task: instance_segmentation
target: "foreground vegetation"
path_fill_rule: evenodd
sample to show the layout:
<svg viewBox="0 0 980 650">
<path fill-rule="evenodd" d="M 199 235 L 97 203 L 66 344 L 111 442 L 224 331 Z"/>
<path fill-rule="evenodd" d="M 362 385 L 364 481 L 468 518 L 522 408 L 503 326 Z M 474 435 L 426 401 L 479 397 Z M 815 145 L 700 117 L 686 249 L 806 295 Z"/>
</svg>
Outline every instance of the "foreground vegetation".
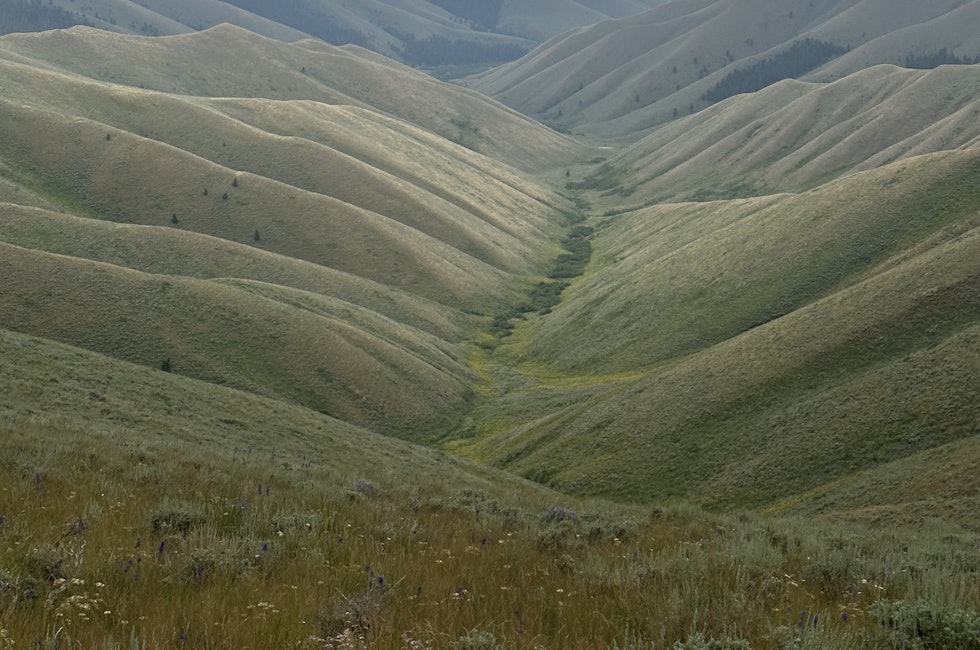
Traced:
<svg viewBox="0 0 980 650">
<path fill-rule="evenodd" d="M 934 519 L 915 531 L 881 530 L 752 515 L 710 515 L 686 505 L 630 508 L 595 502 L 544 501 L 538 493 L 499 499 L 482 490 L 384 483 L 384 466 L 365 478 L 326 470 L 321 464 L 285 462 L 273 456 L 191 442 L 73 431 L 43 422 L 6 421 L 2 426 L 0 464 L 7 479 L 0 494 L 0 647 L 451 648 L 742 647 L 777 648 L 945 647 L 976 648 L 980 621 L 974 613 L 980 604 L 980 537 Z"/>
</svg>

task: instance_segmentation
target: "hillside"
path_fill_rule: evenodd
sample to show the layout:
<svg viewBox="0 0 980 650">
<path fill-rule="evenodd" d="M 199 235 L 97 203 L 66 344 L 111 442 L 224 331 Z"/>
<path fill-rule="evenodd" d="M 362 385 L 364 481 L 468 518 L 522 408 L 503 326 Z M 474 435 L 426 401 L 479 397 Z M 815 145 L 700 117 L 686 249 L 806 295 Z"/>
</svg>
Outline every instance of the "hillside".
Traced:
<svg viewBox="0 0 980 650">
<path fill-rule="evenodd" d="M 640 15 L 598 24 L 557 36 L 519 60 L 468 80 L 467 84 L 561 130 L 626 141 L 703 108 L 730 94 L 755 91 L 789 77 L 825 83 L 879 64 L 902 65 L 911 60 L 926 62 L 942 51 L 972 64 L 980 53 L 980 41 L 973 26 L 980 20 L 980 2 L 970 0 L 938 3 L 818 0 L 768 1 L 726 0 L 680 0 L 662 5 Z"/>
<path fill-rule="evenodd" d="M 515 59 L 553 35 L 606 19 L 638 14 L 663 0 L 620 0 L 605 2 L 566 0 L 489 2 L 471 3 L 454 0 L 375 0 L 350 4 L 341 0 L 284 0 L 272 3 L 249 0 L 146 0 L 137 3 L 130 0 L 102 0 L 81 5 L 71 0 L 53 0 L 43 5 L 25 0 L 10 0 L 0 12 L 0 33 L 36 31 L 82 25 L 92 26 L 114 32 L 150 36 L 174 35 L 204 30 L 226 22 L 287 43 L 314 37 L 335 45 L 355 44 L 415 66 L 485 66 Z"/>
<path fill-rule="evenodd" d="M 617 209 L 669 200 L 706 200 L 753 196 L 810 189 L 844 174 L 876 168 L 907 157 L 945 150 L 976 148 L 980 139 L 980 66 L 949 65 L 932 70 L 912 70 L 891 66 L 876 66 L 827 84 L 786 80 L 755 93 L 740 95 L 658 129 L 615 155 L 594 170 L 577 187 L 593 189 L 614 199 Z"/>
<path fill-rule="evenodd" d="M 593 263 L 552 312 L 523 326 L 484 362 L 499 391 L 452 448 L 566 491 L 625 499 L 678 496 L 717 506 L 774 507 L 819 496 L 822 503 L 842 503 L 835 490 L 868 471 L 859 505 L 890 505 L 897 492 L 883 477 L 885 467 L 916 467 L 915 455 L 975 439 L 980 428 L 978 335 L 980 262 L 977 180 L 980 154 L 975 150 L 922 156 L 840 179 L 809 192 L 737 201 L 662 205 L 606 219 L 593 237 Z M 975 493 L 975 482 L 950 483 L 950 502 Z M 921 501 L 938 496 L 924 483 L 910 500 Z M 975 444 L 968 444 L 966 464 L 976 469 Z"/>
<path fill-rule="evenodd" d="M 150 40 L 87 29 L 5 37 L 0 44 L 4 97 L 0 104 L 0 165 L 4 194 L 0 209 L 5 286 L 0 296 L 2 326 L 79 346 L 153 368 L 167 362 L 176 373 L 292 401 L 392 435 L 421 435 L 450 426 L 471 400 L 473 380 L 461 346 L 560 250 L 555 243 L 572 204 L 519 170 L 472 150 L 483 148 L 519 165 L 548 166 L 576 144 L 475 94 L 442 84 L 400 65 L 321 45 L 288 45 L 225 27 L 198 34 Z M 282 91 L 256 80 L 258 55 Z M 449 131 L 472 148 L 452 142 L 425 127 Z M 477 116 L 480 126 L 467 127 L 456 115 Z M 209 51 L 228 61 L 217 74 Z M 497 137 L 498 130 L 521 135 L 514 141 Z M 333 90 L 347 84 L 361 99 Z M 280 72 L 293 70 L 297 87 Z M 406 95 L 418 98 L 416 105 L 403 105 Z M 384 110 L 399 105 L 401 116 Z"/>
</svg>

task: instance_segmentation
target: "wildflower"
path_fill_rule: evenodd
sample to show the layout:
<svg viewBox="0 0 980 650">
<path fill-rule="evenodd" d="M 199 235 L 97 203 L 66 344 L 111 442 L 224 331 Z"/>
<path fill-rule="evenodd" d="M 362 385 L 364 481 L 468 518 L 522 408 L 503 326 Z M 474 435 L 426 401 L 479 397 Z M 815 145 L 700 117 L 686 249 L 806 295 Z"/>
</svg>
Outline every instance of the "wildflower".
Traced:
<svg viewBox="0 0 980 650">
<path fill-rule="evenodd" d="M 848 612 L 844 611 L 841 615 L 841 619 L 843 623 L 847 624 L 849 621 L 849 616 Z"/>
<path fill-rule="evenodd" d="M 165 551 L 166 545 L 166 540 L 161 540 L 160 544 L 158 548 L 157 553 L 158 558 L 162 557 Z"/>
</svg>

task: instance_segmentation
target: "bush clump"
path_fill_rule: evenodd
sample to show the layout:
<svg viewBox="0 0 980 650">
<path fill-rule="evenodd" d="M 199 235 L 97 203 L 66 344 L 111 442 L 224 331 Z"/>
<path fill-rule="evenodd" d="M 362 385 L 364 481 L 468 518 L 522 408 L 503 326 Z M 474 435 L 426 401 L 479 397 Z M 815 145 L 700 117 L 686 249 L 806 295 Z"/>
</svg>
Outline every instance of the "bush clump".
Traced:
<svg viewBox="0 0 980 650">
<path fill-rule="evenodd" d="M 873 619 L 881 626 L 889 647 L 901 650 L 980 650 L 980 616 L 975 612 L 941 605 L 920 599 L 916 601 L 877 602 L 872 610 Z"/>
</svg>

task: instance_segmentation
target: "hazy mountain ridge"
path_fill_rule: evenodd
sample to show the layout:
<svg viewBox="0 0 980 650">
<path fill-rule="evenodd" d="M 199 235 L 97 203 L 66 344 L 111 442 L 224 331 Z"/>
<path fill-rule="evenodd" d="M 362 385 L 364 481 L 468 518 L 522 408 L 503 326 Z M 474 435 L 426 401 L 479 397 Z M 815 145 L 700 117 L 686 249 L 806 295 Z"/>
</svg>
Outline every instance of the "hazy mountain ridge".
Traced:
<svg viewBox="0 0 980 650">
<path fill-rule="evenodd" d="M 642 12 L 663 0 L 618 0 L 614 2 L 579 2 L 572 0 L 485 2 L 477 6 L 445 0 L 432 2 L 424 0 L 374 0 L 349 3 L 342 0 L 285 0 L 274 3 L 240 0 L 225 2 L 214 0 L 108 0 L 80 5 L 71 0 L 52 0 L 46 14 L 36 15 L 37 9 L 11 7 L 9 26 L 0 22 L 0 32 L 31 31 L 82 24 L 122 33 L 157 36 L 178 34 L 207 29 L 226 22 L 269 37 L 291 42 L 312 36 L 336 45 L 355 44 L 414 65 L 487 64 L 515 59 L 549 37 L 581 25 Z"/>
<path fill-rule="evenodd" d="M 526 113 L 566 130 L 625 140 L 709 105 L 702 97 L 729 74 L 766 60 L 806 37 L 845 48 L 847 52 L 803 77 L 811 81 L 830 81 L 877 64 L 902 64 L 909 55 L 937 53 L 940 49 L 971 57 L 980 53 L 980 42 L 971 28 L 980 18 L 980 4 L 973 0 L 932 3 L 862 1 L 854 3 L 831 0 L 747 3 L 740 0 L 693 0 L 667 3 L 639 16 L 604 23 L 559 36 L 519 60 L 468 81 L 470 85 Z"/>
</svg>

